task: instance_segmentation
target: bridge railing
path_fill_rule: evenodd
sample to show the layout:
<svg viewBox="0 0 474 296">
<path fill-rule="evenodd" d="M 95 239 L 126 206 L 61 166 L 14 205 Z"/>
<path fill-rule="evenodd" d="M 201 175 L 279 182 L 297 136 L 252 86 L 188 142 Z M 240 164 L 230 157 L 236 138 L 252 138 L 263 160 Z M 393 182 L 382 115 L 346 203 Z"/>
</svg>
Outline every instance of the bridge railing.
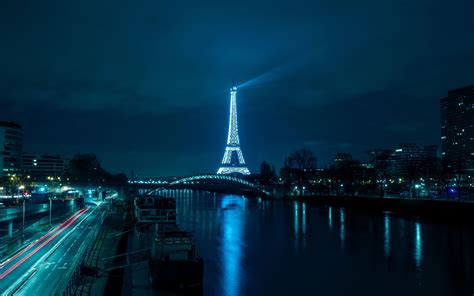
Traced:
<svg viewBox="0 0 474 296">
<path fill-rule="evenodd" d="M 200 175 L 190 176 L 179 179 L 170 182 L 152 183 L 157 185 L 159 184 L 163 186 L 162 189 L 166 189 L 169 186 L 179 185 L 186 184 L 200 184 L 201 182 L 214 181 L 227 181 L 240 184 L 248 187 L 265 194 L 271 196 L 272 194 L 259 186 L 253 183 L 243 179 L 234 176 L 228 175 L 206 174 L 202 174 Z M 146 181 L 139 180 L 134 182 L 134 184 L 152 184 L 148 182 Z M 158 189 L 150 191 L 155 193 Z"/>
<path fill-rule="evenodd" d="M 256 185 L 250 182 L 233 176 L 225 175 L 220 175 L 206 174 L 204 175 L 199 175 L 182 178 L 169 183 L 171 185 L 175 185 L 184 183 L 189 182 L 204 180 L 225 180 L 240 183 L 247 186 L 255 188 L 257 187 Z"/>
</svg>

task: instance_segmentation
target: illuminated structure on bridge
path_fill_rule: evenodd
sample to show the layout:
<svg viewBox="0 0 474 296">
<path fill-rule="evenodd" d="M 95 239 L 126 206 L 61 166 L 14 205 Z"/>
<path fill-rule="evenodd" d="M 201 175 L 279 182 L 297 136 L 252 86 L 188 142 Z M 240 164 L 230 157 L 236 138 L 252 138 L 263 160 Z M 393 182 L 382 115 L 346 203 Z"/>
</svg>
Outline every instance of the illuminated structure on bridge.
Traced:
<svg viewBox="0 0 474 296">
<path fill-rule="evenodd" d="M 237 91 L 237 87 L 233 86 L 230 91 L 230 108 L 229 123 L 227 144 L 220 168 L 218 169 L 217 174 L 230 174 L 237 173 L 245 175 L 249 175 L 250 173 L 249 169 L 246 166 L 244 158 L 242 152 L 240 148 L 240 143 L 238 131 L 237 113 L 236 96 Z"/>
<path fill-rule="evenodd" d="M 129 182 L 132 185 L 137 186 L 143 190 L 142 194 L 158 194 L 160 191 L 170 189 L 187 189 L 204 190 L 216 192 L 223 192 L 235 194 L 257 194 L 260 196 L 271 196 L 271 193 L 253 183 L 233 175 L 201 174 L 181 178 L 171 181 L 138 180 Z"/>
</svg>

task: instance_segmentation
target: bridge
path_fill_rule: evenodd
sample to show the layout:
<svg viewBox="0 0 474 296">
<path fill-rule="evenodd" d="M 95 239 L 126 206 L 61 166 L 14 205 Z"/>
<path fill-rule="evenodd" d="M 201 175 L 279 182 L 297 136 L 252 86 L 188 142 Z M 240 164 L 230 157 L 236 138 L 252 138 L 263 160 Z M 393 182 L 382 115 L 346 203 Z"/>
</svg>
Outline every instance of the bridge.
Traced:
<svg viewBox="0 0 474 296">
<path fill-rule="evenodd" d="M 139 180 L 130 182 L 133 186 L 149 189 L 149 193 L 155 193 L 161 190 L 172 189 L 184 189 L 199 190 L 222 193 L 227 193 L 251 196 L 270 197 L 271 193 L 249 181 L 231 175 L 213 174 L 201 174 L 192 176 L 185 177 L 168 182 L 154 181 L 147 181 Z"/>
</svg>

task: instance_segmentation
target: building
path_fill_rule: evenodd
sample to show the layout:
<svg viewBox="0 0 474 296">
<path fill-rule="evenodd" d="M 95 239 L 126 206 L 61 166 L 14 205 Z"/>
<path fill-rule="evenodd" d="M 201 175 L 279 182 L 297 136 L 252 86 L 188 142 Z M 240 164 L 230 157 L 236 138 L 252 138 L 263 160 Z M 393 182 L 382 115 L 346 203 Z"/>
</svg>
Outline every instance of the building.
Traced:
<svg viewBox="0 0 474 296">
<path fill-rule="evenodd" d="M 441 99 L 441 137 L 442 157 L 446 159 L 450 164 L 468 171 L 474 171 L 474 85 L 470 85 L 465 87 L 449 91 L 447 97 Z"/>
<path fill-rule="evenodd" d="M 6 121 L 0 121 L 0 177 L 1 177 L 19 174 L 21 170 L 22 155 L 23 149 L 23 131 L 22 126 L 14 122 Z"/>
<path fill-rule="evenodd" d="M 25 154 L 22 158 L 22 171 L 25 176 L 29 176 L 33 180 L 40 181 L 55 180 L 59 180 L 64 176 L 66 164 L 65 160 L 58 156 L 52 156 L 44 155 L 40 156 Z"/>
<path fill-rule="evenodd" d="M 438 149 L 437 145 L 421 146 L 414 144 L 400 144 L 395 150 L 392 156 L 390 172 L 395 176 L 404 177 L 410 177 L 423 175 L 428 172 L 433 172 L 435 169 L 435 161 L 438 157 L 437 153 Z"/>
<path fill-rule="evenodd" d="M 341 167 L 347 164 L 349 164 L 353 162 L 353 158 L 351 154 L 345 153 L 339 153 L 335 155 L 334 161 L 335 167 Z"/>
<path fill-rule="evenodd" d="M 369 156 L 369 158 L 368 162 L 366 166 L 367 168 L 376 169 L 376 170 L 386 172 L 393 167 L 393 160 L 394 150 L 392 149 L 374 149 L 367 152 Z"/>
</svg>

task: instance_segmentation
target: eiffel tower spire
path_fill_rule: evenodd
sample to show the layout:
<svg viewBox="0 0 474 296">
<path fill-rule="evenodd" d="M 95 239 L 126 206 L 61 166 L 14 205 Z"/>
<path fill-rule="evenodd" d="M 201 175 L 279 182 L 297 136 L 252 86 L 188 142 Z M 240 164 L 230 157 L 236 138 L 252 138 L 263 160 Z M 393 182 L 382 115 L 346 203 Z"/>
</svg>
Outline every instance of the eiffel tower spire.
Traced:
<svg viewBox="0 0 474 296">
<path fill-rule="evenodd" d="M 227 174 L 238 173 L 246 175 L 250 175 L 250 172 L 246 166 L 244 158 L 242 152 L 240 148 L 240 143 L 238 131 L 237 110 L 236 100 L 237 88 L 233 82 L 233 86 L 230 90 L 230 108 L 229 123 L 227 143 L 223 159 L 220 167 L 217 172 L 217 174 Z"/>
</svg>

